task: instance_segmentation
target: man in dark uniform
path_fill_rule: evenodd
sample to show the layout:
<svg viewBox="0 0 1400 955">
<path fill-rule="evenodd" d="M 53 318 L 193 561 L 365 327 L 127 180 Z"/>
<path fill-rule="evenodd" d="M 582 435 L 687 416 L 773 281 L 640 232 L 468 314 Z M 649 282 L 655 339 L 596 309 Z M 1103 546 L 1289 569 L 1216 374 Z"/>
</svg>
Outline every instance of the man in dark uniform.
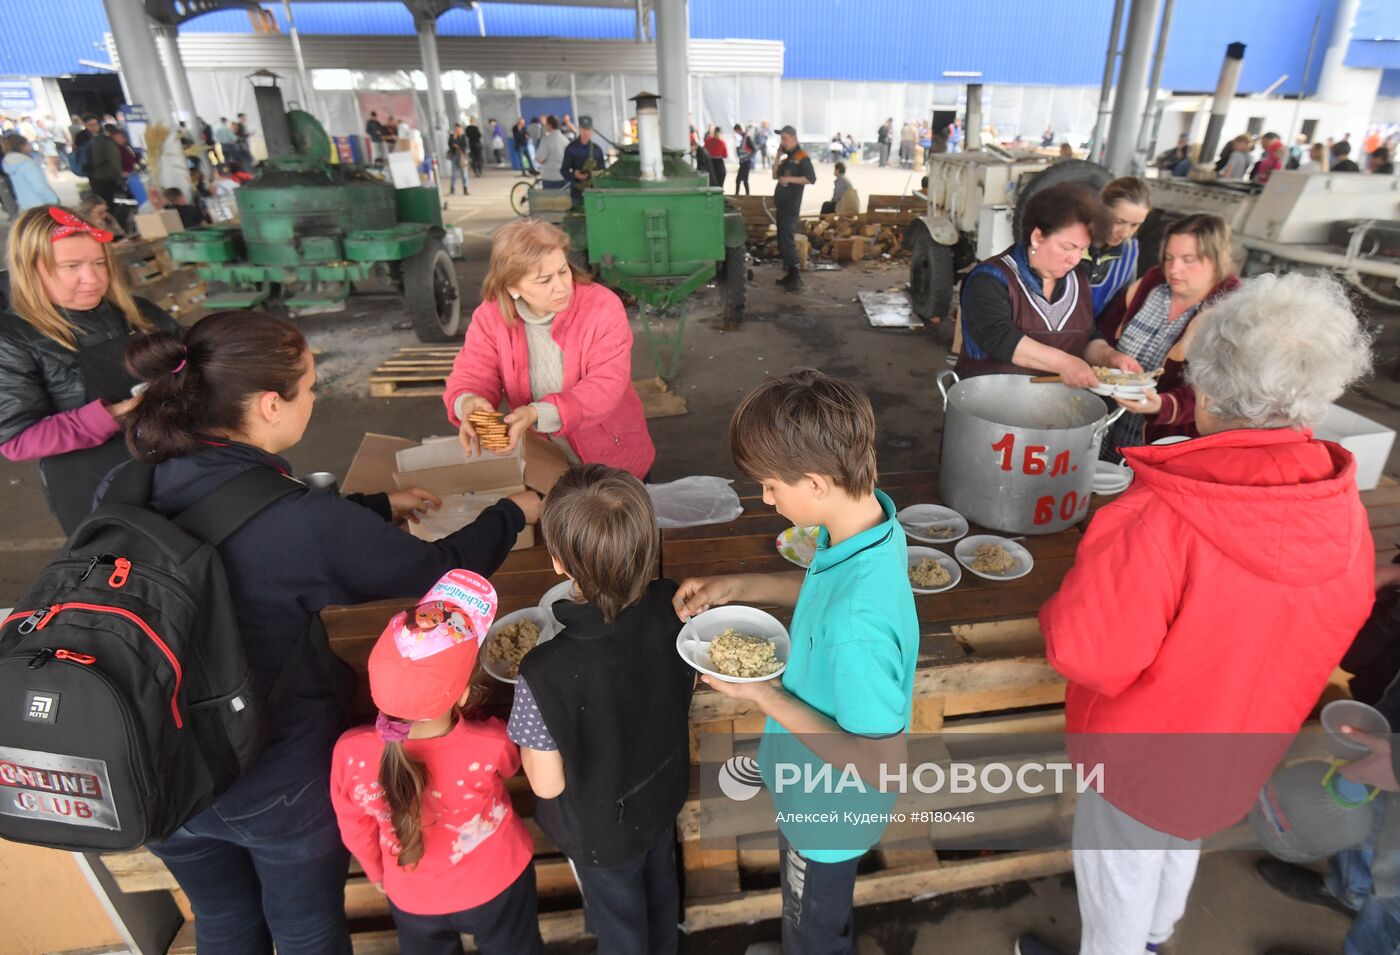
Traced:
<svg viewBox="0 0 1400 955">
<path fill-rule="evenodd" d="M 566 146 L 560 168 L 561 177 L 570 183 L 572 200 L 575 207 L 582 205 L 583 190 L 594 174 L 603 170 L 606 164 L 606 158 L 600 146 L 592 142 L 593 132 L 593 121 L 591 116 L 580 116 L 578 122 L 578 137 Z"/>
<path fill-rule="evenodd" d="M 773 166 L 773 177 L 777 182 L 775 197 L 778 245 L 785 269 L 784 276 L 777 281 L 789 291 L 796 291 L 802 286 L 795 237 L 799 224 L 799 218 L 804 185 L 816 183 L 816 176 L 810 156 L 799 146 L 795 128 L 789 125 L 782 128 L 778 153 Z"/>
<path fill-rule="evenodd" d="M 385 160 L 384 144 L 384 126 L 377 117 L 377 111 L 371 111 L 365 127 L 366 136 L 370 144 L 368 161 L 371 163 Z"/>
</svg>

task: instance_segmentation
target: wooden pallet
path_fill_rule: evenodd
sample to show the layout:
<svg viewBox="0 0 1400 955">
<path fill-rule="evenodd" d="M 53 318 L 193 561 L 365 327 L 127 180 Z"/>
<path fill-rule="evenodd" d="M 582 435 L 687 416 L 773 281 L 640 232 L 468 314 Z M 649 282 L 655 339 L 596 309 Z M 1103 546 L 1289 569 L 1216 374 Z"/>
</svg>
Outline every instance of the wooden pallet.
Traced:
<svg viewBox="0 0 1400 955">
<path fill-rule="evenodd" d="M 776 216 L 773 196 L 736 196 L 730 197 L 725 201 L 732 203 L 740 212 L 745 225 L 747 243 L 751 245 L 764 242 L 775 227 Z"/>
<path fill-rule="evenodd" d="M 208 295 L 208 288 L 194 266 L 179 266 L 170 258 L 165 239 L 128 239 L 113 245 L 113 254 L 120 268 L 124 269 L 132 293 L 147 299 L 184 325 L 191 325 L 206 313 L 201 303 Z"/>
<path fill-rule="evenodd" d="M 461 348 L 442 346 L 406 346 L 397 349 L 393 356 L 375 369 L 369 379 L 370 397 L 441 397 L 454 360 Z"/>
<path fill-rule="evenodd" d="M 926 200 L 915 196 L 881 195 L 871 195 L 867 201 L 866 221 L 886 225 L 905 227 L 926 213 L 928 208 Z"/>
<path fill-rule="evenodd" d="M 458 347 L 426 346 L 406 346 L 398 349 L 393 356 L 377 367 L 368 379 L 371 397 L 395 398 L 412 397 L 441 397 L 458 351 Z M 643 404 L 644 412 L 647 418 L 675 416 L 688 413 L 685 398 L 673 394 L 660 378 L 634 380 L 633 386 Z"/>
</svg>

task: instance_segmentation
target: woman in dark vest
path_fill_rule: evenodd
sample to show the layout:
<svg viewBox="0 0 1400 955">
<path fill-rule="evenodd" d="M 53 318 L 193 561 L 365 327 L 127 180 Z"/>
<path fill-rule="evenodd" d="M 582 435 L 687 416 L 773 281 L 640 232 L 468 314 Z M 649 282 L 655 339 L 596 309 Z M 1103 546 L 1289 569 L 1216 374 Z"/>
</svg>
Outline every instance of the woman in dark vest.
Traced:
<svg viewBox="0 0 1400 955">
<path fill-rule="evenodd" d="M 0 316 L 0 454 L 12 461 L 37 460 L 49 506 L 66 534 L 71 534 L 91 509 L 95 491 L 108 472 L 129 459 L 120 421 L 133 405 L 132 388 L 139 383 L 123 367 L 124 352 L 130 336 L 153 331 L 178 331 L 177 323 L 149 301 L 133 298 L 111 253 L 112 234 L 59 206 L 40 206 L 25 211 L 11 227 L 8 256 L 12 287 L 10 311 Z"/>
<path fill-rule="evenodd" d="M 1078 184 L 1066 183 L 1043 189 L 1026 201 L 1016 245 L 976 266 L 964 282 L 961 295 L 963 347 L 956 369 L 961 378 L 987 374 L 1058 374 L 1070 387 L 1091 387 L 1098 382 L 1091 366 L 1105 366 L 1140 372 L 1139 362 L 1109 346 L 1095 329 L 1091 289 L 1083 271 L 1077 268 L 1091 244 L 1104 239 L 1109 229 L 1106 211 L 1094 193 Z"/>
</svg>

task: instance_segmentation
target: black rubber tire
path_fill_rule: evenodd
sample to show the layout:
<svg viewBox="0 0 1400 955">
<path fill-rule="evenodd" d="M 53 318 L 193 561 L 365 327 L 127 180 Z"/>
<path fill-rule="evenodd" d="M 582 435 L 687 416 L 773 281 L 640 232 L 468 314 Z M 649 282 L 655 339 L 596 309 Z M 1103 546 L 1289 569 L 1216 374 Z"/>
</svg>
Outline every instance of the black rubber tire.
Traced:
<svg viewBox="0 0 1400 955">
<path fill-rule="evenodd" d="M 1021 181 L 1013 214 L 1013 236 L 1020 238 L 1023 209 L 1029 199 L 1041 190 L 1064 183 L 1076 183 L 1086 186 L 1097 195 L 1112 178 L 1112 174 L 1102 166 L 1086 160 L 1063 160 L 1047 166 L 1043 171 Z"/>
<path fill-rule="evenodd" d="M 935 242 L 924 228 L 916 226 L 911 233 L 910 297 L 913 314 L 924 320 L 949 317 L 955 274 L 953 249 Z"/>
<path fill-rule="evenodd" d="M 430 237 L 421 251 L 404 262 L 403 269 L 405 306 L 419 341 L 426 343 L 460 341 L 464 335 L 469 318 L 463 311 L 458 279 L 453 262 L 438 238 Z"/>
<path fill-rule="evenodd" d="M 721 267 L 720 284 L 722 300 L 722 316 L 724 329 L 731 330 L 738 328 L 744 318 L 746 300 L 748 272 L 747 251 L 744 245 L 726 247 L 725 258 Z"/>
<path fill-rule="evenodd" d="M 529 192 L 534 183 L 532 179 L 523 179 L 513 185 L 510 192 L 510 206 L 517 216 L 526 217 L 530 215 L 529 204 Z"/>
</svg>

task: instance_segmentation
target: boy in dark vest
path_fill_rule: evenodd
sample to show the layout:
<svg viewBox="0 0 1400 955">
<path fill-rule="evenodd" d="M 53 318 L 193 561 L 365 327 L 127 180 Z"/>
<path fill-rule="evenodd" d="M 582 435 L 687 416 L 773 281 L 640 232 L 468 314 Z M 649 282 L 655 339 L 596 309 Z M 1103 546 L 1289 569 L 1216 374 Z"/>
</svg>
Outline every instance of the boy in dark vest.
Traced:
<svg viewBox="0 0 1400 955">
<path fill-rule="evenodd" d="M 730 443 L 737 468 L 762 485 L 764 501 L 797 526 L 819 525 L 818 545 L 808 571 L 690 579 L 679 585 L 674 605 L 682 620 L 724 603 L 793 607 L 790 654 L 781 679 L 731 684 L 706 676 L 704 682 L 726 696 L 750 701 L 767 716 L 757 762 L 779 813 L 784 955 L 854 955 L 853 894 L 859 858 L 882 836 L 884 824 L 851 825 L 801 821 L 822 816 L 821 810 L 869 810 L 875 816 L 892 808 L 895 796 L 878 791 L 874 768 L 903 764 L 920 633 L 912 592 L 908 586 L 906 542 L 891 499 L 876 488 L 875 419 L 869 399 L 856 386 L 809 369 L 766 382 L 745 397 L 730 422 Z M 776 772 L 802 762 L 810 769 L 854 767 L 871 788 L 868 797 L 805 791 L 775 784 Z"/>
<path fill-rule="evenodd" d="M 521 748 L 522 763 L 537 800 L 534 819 L 568 857 L 581 887 L 587 925 L 608 955 L 665 955 L 676 952 L 680 901 L 674 857 L 675 821 L 689 791 L 689 709 L 696 675 L 674 648 L 681 625 L 672 607 L 676 583 L 653 579 L 659 552 L 659 532 L 650 498 L 641 483 L 627 472 L 598 465 L 571 468 L 549 492 L 540 520 L 556 571 L 574 581 L 575 596 L 550 608 L 564 629 L 523 658 L 507 732 Z"/>
</svg>

